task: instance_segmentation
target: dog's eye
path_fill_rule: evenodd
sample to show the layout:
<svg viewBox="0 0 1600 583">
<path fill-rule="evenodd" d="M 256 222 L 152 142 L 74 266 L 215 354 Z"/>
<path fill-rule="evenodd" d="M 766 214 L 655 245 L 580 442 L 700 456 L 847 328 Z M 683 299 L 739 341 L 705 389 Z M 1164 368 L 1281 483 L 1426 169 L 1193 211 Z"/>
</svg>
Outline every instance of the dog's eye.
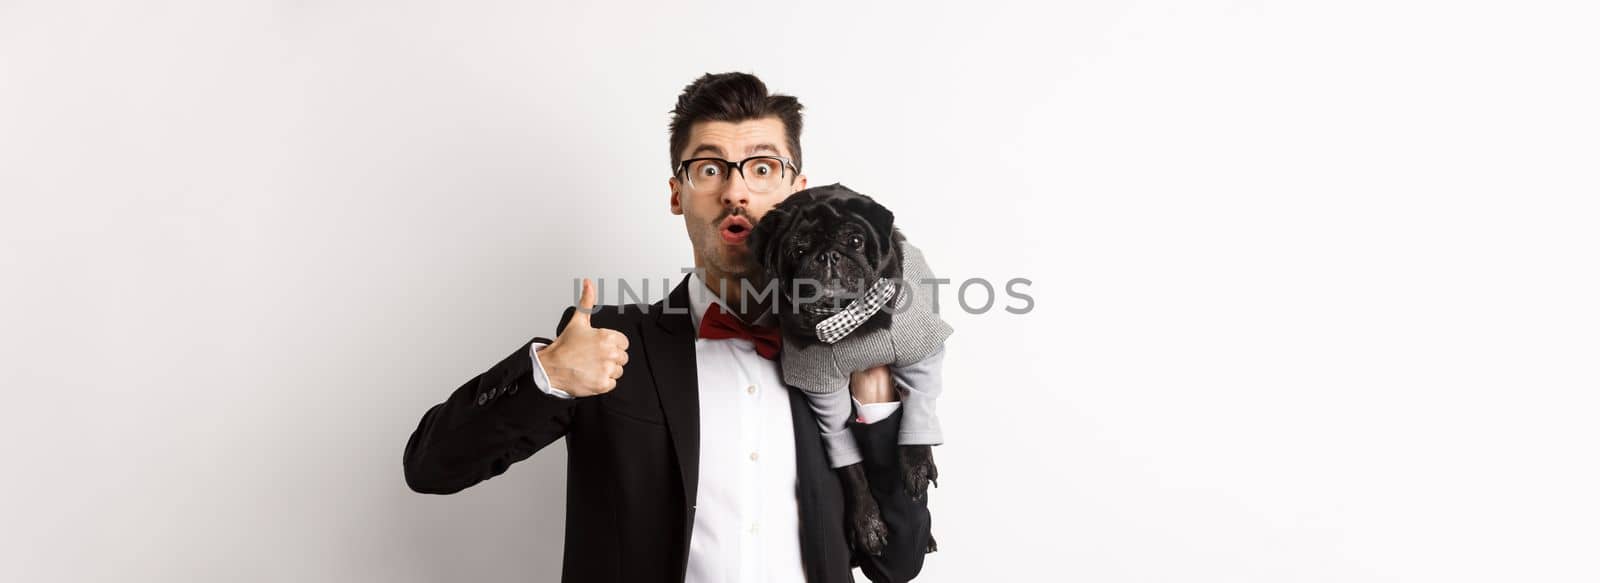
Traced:
<svg viewBox="0 0 1600 583">
<path fill-rule="evenodd" d="M 847 240 L 847 244 L 852 248 L 856 250 L 861 250 L 864 244 L 864 240 L 862 236 L 857 234 L 858 235 L 851 235 Z"/>
</svg>

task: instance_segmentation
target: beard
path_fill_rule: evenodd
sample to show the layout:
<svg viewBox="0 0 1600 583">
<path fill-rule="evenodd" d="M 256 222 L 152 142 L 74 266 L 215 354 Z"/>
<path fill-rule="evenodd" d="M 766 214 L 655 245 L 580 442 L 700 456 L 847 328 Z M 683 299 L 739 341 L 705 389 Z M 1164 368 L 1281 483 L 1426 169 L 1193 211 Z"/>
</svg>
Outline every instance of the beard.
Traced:
<svg viewBox="0 0 1600 583">
<path fill-rule="evenodd" d="M 757 274 L 761 273 L 761 267 L 746 247 L 726 245 L 722 242 L 718 233 L 712 231 L 702 257 L 702 263 L 710 274 L 739 279 L 755 279 Z"/>
<path fill-rule="evenodd" d="M 738 279 L 748 279 L 757 284 L 763 273 L 763 267 L 756 259 L 747 244 L 729 244 L 722 239 L 720 226 L 724 219 L 735 214 L 740 214 L 750 218 L 745 209 L 737 207 L 731 210 L 725 210 L 714 218 L 703 225 L 696 236 L 697 241 L 696 250 L 700 265 L 704 267 L 710 276 Z"/>
</svg>

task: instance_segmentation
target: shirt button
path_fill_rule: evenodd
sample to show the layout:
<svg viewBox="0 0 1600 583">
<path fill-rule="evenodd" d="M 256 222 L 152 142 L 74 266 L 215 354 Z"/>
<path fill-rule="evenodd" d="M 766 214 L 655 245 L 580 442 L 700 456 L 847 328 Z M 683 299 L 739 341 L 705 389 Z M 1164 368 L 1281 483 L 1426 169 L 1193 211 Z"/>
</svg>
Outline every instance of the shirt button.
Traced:
<svg viewBox="0 0 1600 583">
<path fill-rule="evenodd" d="M 753 395 L 756 393 L 757 389 L 756 385 L 749 385 L 747 388 L 747 393 Z"/>
<path fill-rule="evenodd" d="M 757 461 L 759 457 L 759 453 L 757 452 L 751 452 L 749 458 L 753 461 Z"/>
</svg>

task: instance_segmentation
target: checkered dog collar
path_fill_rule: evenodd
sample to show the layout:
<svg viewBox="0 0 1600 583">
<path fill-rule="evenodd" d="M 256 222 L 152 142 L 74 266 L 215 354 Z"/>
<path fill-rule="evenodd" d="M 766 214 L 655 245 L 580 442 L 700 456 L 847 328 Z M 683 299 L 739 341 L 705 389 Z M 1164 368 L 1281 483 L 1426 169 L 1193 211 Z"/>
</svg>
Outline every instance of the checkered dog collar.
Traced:
<svg viewBox="0 0 1600 583">
<path fill-rule="evenodd" d="M 888 278 L 880 278 L 863 296 L 853 301 L 838 313 L 818 323 L 815 329 L 817 338 L 826 344 L 832 344 L 845 337 L 878 312 L 895 294 L 897 285 Z"/>
</svg>

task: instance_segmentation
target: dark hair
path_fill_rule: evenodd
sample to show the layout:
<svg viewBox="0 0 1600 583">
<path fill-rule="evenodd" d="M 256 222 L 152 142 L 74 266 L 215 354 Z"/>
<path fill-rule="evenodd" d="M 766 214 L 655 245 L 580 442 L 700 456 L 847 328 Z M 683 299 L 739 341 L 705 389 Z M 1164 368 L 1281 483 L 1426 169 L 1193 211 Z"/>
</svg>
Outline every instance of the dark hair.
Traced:
<svg viewBox="0 0 1600 583">
<path fill-rule="evenodd" d="M 705 74 L 686 87 L 678 98 L 669 127 L 672 170 L 677 171 L 693 125 L 702 121 L 723 121 L 736 123 L 776 116 L 784 126 L 787 139 L 787 146 L 796 169 L 803 168 L 800 143 L 803 107 L 795 97 L 779 94 L 769 94 L 766 85 L 756 76 L 746 73 L 731 72 L 716 74 Z"/>
</svg>

